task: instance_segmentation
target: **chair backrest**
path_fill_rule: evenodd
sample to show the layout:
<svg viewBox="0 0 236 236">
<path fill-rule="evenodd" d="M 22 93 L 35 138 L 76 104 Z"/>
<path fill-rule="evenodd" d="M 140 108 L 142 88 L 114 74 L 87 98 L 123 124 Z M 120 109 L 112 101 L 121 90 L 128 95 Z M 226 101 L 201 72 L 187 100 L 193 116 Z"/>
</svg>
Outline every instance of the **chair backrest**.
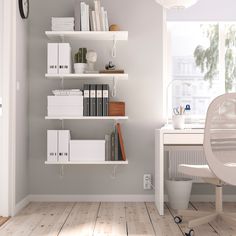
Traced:
<svg viewBox="0 0 236 236">
<path fill-rule="evenodd" d="M 208 109 L 206 120 L 205 128 L 204 141 L 204 149 L 206 158 L 209 166 L 213 173 L 222 181 L 232 185 L 236 185 L 236 93 L 228 93 L 220 96 L 213 100 Z"/>
</svg>

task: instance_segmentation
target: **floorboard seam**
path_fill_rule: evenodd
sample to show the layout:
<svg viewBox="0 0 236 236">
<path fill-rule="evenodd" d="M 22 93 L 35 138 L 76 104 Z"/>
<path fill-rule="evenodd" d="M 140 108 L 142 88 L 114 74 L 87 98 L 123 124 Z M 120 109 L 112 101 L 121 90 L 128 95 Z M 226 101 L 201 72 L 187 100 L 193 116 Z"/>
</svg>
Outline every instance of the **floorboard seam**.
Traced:
<svg viewBox="0 0 236 236">
<path fill-rule="evenodd" d="M 59 234 L 60 234 L 62 230 L 70 215 L 73 209 L 75 208 L 76 204 L 77 203 L 74 203 L 69 213 L 68 214 L 68 215 L 65 220 L 61 227 L 60 228 L 59 232 L 58 232 L 57 236 L 59 236 Z"/>
<path fill-rule="evenodd" d="M 172 213 L 172 212 L 169 208 L 167 204 L 165 202 L 165 205 L 170 213 L 173 219 L 173 223 L 176 224 L 174 220 L 174 216 L 175 217 Z M 180 231 L 183 235 L 184 236 L 185 236 L 185 232 L 183 232 L 179 224 L 177 224 L 178 227 Z"/>
<path fill-rule="evenodd" d="M 126 213 L 127 209 L 126 202 L 124 203 L 125 209 L 125 214 L 126 228 L 126 232 L 127 236 L 129 235 L 128 228 L 127 215 Z"/>
<path fill-rule="evenodd" d="M 156 232 L 151 218 L 149 211 L 147 207 L 146 202 L 144 202 L 148 216 L 151 224 L 154 232 L 156 236 Z"/>
<path fill-rule="evenodd" d="M 96 219 L 94 224 L 93 231 L 92 235 L 94 236 L 94 234 L 97 222 L 99 213 L 101 207 L 101 203 L 100 201 L 99 206 L 97 212 L 97 214 Z"/>
</svg>

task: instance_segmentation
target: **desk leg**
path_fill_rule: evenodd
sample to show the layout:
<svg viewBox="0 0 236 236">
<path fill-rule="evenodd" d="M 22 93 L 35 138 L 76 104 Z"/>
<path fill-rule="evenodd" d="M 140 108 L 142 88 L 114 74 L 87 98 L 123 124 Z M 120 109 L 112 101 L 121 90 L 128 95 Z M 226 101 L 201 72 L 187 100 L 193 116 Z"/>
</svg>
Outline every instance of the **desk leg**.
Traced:
<svg viewBox="0 0 236 236">
<path fill-rule="evenodd" d="M 157 208 L 160 215 L 164 215 L 164 152 L 163 137 L 163 133 L 160 131 L 162 130 L 156 130 L 155 133 L 155 203 Z"/>
</svg>

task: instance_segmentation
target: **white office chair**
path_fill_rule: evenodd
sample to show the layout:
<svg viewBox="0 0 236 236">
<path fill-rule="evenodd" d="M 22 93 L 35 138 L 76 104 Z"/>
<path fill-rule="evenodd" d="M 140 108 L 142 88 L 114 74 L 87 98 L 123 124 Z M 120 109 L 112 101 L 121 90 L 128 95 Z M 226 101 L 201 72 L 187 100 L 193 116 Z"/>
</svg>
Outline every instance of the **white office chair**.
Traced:
<svg viewBox="0 0 236 236">
<path fill-rule="evenodd" d="M 179 165 L 179 172 L 188 175 L 201 177 L 206 182 L 215 185 L 216 189 L 215 212 L 207 212 L 184 210 L 178 211 L 178 216 L 175 217 L 175 223 L 182 223 L 182 217 L 189 216 L 195 216 L 196 218 L 188 222 L 189 232 L 184 235 L 189 236 L 194 235 L 193 227 L 208 223 L 219 217 L 229 224 L 236 224 L 236 213 L 224 213 L 222 206 L 222 186 L 227 184 L 236 186 L 236 93 L 232 93 L 228 94 L 225 94 L 216 98 L 210 105 L 208 109 L 206 120 L 204 136 L 204 151 L 208 165 Z"/>
</svg>

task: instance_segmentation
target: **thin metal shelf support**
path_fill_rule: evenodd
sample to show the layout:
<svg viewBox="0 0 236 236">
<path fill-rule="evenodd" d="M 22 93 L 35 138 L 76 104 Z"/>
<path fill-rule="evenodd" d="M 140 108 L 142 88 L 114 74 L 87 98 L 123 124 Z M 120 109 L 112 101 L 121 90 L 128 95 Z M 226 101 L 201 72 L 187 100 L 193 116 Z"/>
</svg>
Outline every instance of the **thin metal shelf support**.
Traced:
<svg viewBox="0 0 236 236">
<path fill-rule="evenodd" d="M 112 53 L 112 57 L 115 58 L 116 58 L 117 54 L 117 42 L 115 34 L 113 37 L 113 42 Z"/>
<path fill-rule="evenodd" d="M 117 78 L 115 77 L 113 77 L 113 82 L 112 93 L 112 97 L 116 97 L 117 87 Z"/>
<path fill-rule="evenodd" d="M 63 178 L 64 176 L 64 165 L 61 165 L 60 168 L 60 178 Z"/>
<path fill-rule="evenodd" d="M 116 166 L 113 166 L 113 169 L 111 177 L 113 179 L 115 179 L 117 175 L 117 171 L 118 165 L 114 165 Z"/>
</svg>

